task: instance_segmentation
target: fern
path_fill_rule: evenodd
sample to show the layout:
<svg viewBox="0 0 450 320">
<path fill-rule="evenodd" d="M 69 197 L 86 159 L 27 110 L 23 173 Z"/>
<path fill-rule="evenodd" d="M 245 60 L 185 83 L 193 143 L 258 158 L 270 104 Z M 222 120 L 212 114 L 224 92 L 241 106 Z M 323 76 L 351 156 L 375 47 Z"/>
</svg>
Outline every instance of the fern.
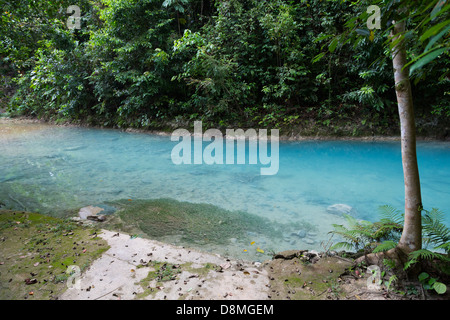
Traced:
<svg viewBox="0 0 450 320">
<path fill-rule="evenodd" d="M 348 250 L 358 250 L 365 246 L 365 242 L 370 242 L 371 234 L 368 230 L 373 224 L 367 221 L 359 221 L 355 218 L 349 215 L 343 214 L 347 221 L 348 228 L 342 225 L 338 225 L 334 224 L 333 226 L 335 230 L 330 232 L 331 233 L 339 235 L 347 241 L 342 242 L 338 243 L 331 247 L 332 250 L 344 248 Z"/>
<path fill-rule="evenodd" d="M 404 214 L 400 211 L 389 205 L 384 205 L 379 207 L 379 213 L 381 217 L 381 222 L 388 224 L 395 224 L 400 226 L 403 225 L 404 221 Z"/>
<path fill-rule="evenodd" d="M 408 257 L 408 260 L 405 265 L 404 268 L 406 270 L 412 265 L 416 263 L 421 259 L 428 260 L 433 260 L 437 259 L 438 260 L 450 262 L 450 258 L 442 254 L 425 249 L 422 249 L 411 252 Z"/>
<path fill-rule="evenodd" d="M 444 220 L 444 216 L 443 212 L 435 208 L 430 211 L 425 211 L 425 214 L 422 219 L 422 223 L 424 236 L 424 241 L 428 244 L 430 243 L 435 245 L 435 246 L 445 250 L 448 254 L 450 251 L 450 230 L 442 221 Z"/>
<path fill-rule="evenodd" d="M 354 245 L 352 243 L 346 242 L 342 241 L 344 242 L 340 242 L 333 245 L 330 249 L 333 250 L 343 249 L 344 250 L 350 251 L 354 249 Z"/>
<path fill-rule="evenodd" d="M 333 225 L 334 231 L 330 232 L 341 236 L 345 240 L 336 244 L 330 249 L 342 249 L 350 251 L 364 249 L 375 253 L 387 251 L 396 247 L 400 238 L 403 227 L 404 216 L 402 212 L 388 205 L 384 205 L 378 209 L 382 220 L 373 223 L 368 221 L 358 220 L 354 217 L 348 215 L 344 215 L 347 221 L 347 227 L 342 225 Z M 450 251 L 450 229 L 444 225 L 444 214 L 436 208 L 429 211 L 424 210 L 422 223 L 423 229 L 423 239 L 426 244 L 432 244 L 435 250 L 442 250 L 448 254 Z M 445 255 L 425 249 L 421 249 L 411 253 L 405 266 L 405 270 L 420 260 L 418 259 L 433 260 L 450 261 L 450 259 Z"/>
<path fill-rule="evenodd" d="M 371 249 L 378 246 L 381 241 L 386 240 L 396 240 L 400 237 L 398 231 L 402 229 L 400 223 L 398 225 L 400 214 L 389 206 L 385 206 L 382 210 L 383 214 L 382 213 L 383 218 L 381 222 L 377 222 L 373 223 L 368 221 L 359 220 L 349 215 L 344 215 L 347 221 L 348 228 L 342 225 L 333 225 L 335 230 L 330 232 L 341 236 L 347 241 L 346 248 L 350 248 L 356 250 L 363 248 Z M 341 248 L 345 246 L 340 242 L 339 246 L 335 245 L 331 249 Z"/>
<path fill-rule="evenodd" d="M 343 249 L 350 250 L 357 249 L 360 241 L 357 236 L 357 232 L 354 230 L 350 230 L 343 226 L 344 225 L 339 225 L 333 224 L 333 226 L 335 230 L 329 233 L 331 233 L 336 234 L 341 236 L 343 238 L 349 242 L 347 242 L 343 241 L 336 244 L 331 247 L 332 250 L 339 249 Z"/>
<path fill-rule="evenodd" d="M 388 240 L 389 241 L 385 241 L 377 246 L 372 252 L 374 253 L 387 251 L 396 247 L 397 246 L 397 242 Z"/>
</svg>

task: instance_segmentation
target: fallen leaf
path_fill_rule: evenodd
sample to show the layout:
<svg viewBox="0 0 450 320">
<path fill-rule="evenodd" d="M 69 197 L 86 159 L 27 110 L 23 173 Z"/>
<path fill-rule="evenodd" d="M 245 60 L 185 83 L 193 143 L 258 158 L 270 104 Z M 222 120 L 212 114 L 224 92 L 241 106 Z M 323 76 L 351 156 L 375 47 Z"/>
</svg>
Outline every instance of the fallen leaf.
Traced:
<svg viewBox="0 0 450 320">
<path fill-rule="evenodd" d="M 37 262 L 34 264 L 32 265 L 35 266 L 35 267 L 39 265 L 41 263 Z"/>
<path fill-rule="evenodd" d="M 247 249 L 244 249 L 243 252 L 247 252 Z"/>
<path fill-rule="evenodd" d="M 253 241 L 249 244 L 254 245 L 255 243 L 255 241 Z"/>
<path fill-rule="evenodd" d="M 256 251 L 260 253 L 264 253 L 264 250 L 263 250 L 258 247 L 256 250 Z"/>
<path fill-rule="evenodd" d="M 135 269 L 132 269 L 129 271 L 134 272 L 135 272 Z"/>
</svg>

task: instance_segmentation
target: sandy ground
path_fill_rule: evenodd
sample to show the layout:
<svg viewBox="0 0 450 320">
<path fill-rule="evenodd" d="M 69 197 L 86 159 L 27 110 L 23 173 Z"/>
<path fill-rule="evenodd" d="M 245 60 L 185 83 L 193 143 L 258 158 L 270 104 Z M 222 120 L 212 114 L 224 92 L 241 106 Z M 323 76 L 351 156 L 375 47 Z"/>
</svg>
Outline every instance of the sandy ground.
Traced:
<svg viewBox="0 0 450 320">
<path fill-rule="evenodd" d="M 269 278 L 267 272 L 257 264 L 247 262 L 230 260 L 226 258 L 186 248 L 174 246 L 147 239 L 129 237 L 131 235 L 104 230 L 100 236 L 108 242 L 111 247 L 80 276 L 79 287 L 70 288 L 59 297 L 63 300 L 127 300 L 136 298 L 157 300 L 196 299 L 203 300 L 207 299 L 220 300 L 242 300 L 246 299 L 257 300 L 267 299 Z M 149 282 L 145 280 L 150 273 L 155 271 L 151 261 L 156 261 L 176 266 L 176 279 L 163 282 L 153 280 Z"/>
</svg>

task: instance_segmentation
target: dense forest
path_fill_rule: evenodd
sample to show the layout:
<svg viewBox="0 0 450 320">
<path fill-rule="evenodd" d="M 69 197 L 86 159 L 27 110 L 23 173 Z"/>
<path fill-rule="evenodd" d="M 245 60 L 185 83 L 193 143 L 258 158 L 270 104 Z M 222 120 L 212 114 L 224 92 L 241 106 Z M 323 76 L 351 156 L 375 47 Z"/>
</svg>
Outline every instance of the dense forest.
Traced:
<svg viewBox="0 0 450 320">
<path fill-rule="evenodd" d="M 367 8 L 362 2 L 309 0 L 124 0 L 38 1 L 2 1 L 2 17 L 0 22 L 2 90 L 2 105 L 13 115 L 28 115 L 62 123 L 67 122 L 119 128 L 167 129 L 192 125 L 194 120 L 201 120 L 209 127 L 279 128 L 284 133 L 349 135 L 398 134 L 398 114 L 392 66 L 385 36 L 380 30 L 366 31 L 365 21 L 358 21 L 363 35 L 357 43 L 331 41 L 347 30 L 347 24 Z M 445 137 L 450 114 L 449 50 L 411 74 L 412 90 L 419 134 Z M 409 43 L 420 43 L 420 28 L 411 20 L 407 37 Z M 75 11 L 68 11 L 70 4 L 80 7 L 79 28 L 70 28 Z M 418 57 L 422 52 L 418 46 L 408 46 L 408 57 Z M 445 20 L 445 15 L 440 15 L 436 24 Z"/>
<path fill-rule="evenodd" d="M 393 297 L 392 283 L 398 282 L 395 299 L 427 299 L 426 289 L 448 300 L 450 234 L 443 208 L 433 208 L 435 200 L 448 199 L 448 142 L 438 142 L 433 139 L 450 140 L 450 0 L 1 0 L 0 35 L 0 118 L 0 148 L 0 230 L 10 232 L 2 238 L 5 253 L 0 256 L 0 280 L 0 299 L 12 295 L 15 299 L 35 297 L 55 298 L 53 289 L 31 291 L 22 287 L 62 283 L 65 265 L 68 285 L 71 263 L 89 266 L 88 258 L 77 253 L 70 263 L 65 252 L 79 249 L 72 239 L 74 223 L 30 213 L 28 201 L 36 207 L 78 215 L 74 221 L 88 220 L 122 230 L 127 223 L 133 232 L 157 229 L 161 237 L 171 236 L 173 227 L 177 241 L 192 231 L 192 242 L 213 250 L 226 245 L 244 256 L 251 245 L 255 255 L 264 254 L 283 261 L 267 268 L 283 270 L 274 282 L 252 292 L 282 291 L 288 300 L 295 291 L 308 290 L 307 298 L 340 299 L 339 291 L 344 288 L 340 274 L 357 281 L 366 273 L 368 291 L 375 283 L 385 299 Z M 67 134 L 51 140 L 53 131 L 43 131 L 40 141 L 55 140 L 42 148 L 38 139 L 8 139 L 30 121 L 30 136 L 36 132 L 35 120 L 22 122 L 21 116 L 61 124 L 114 128 L 122 130 L 72 130 L 117 133 L 123 136 L 151 136 L 121 132 L 136 129 L 172 132 L 178 128 L 190 129 L 200 120 L 204 128 L 233 129 L 239 128 L 280 129 L 270 137 L 278 173 L 278 133 L 294 140 L 300 136 L 343 137 L 363 137 L 365 148 L 331 153 L 332 144 L 316 145 L 299 154 L 285 149 L 285 170 L 278 180 L 265 180 L 249 171 L 230 171 L 229 176 L 199 167 L 170 176 L 176 163 L 165 146 L 155 141 L 149 158 L 142 152 L 144 143 L 110 136 L 96 139 L 95 135 L 82 135 L 65 145 Z M 394 170 L 400 171 L 400 161 L 389 153 L 371 141 L 370 136 L 400 136 L 401 162 L 403 171 L 404 211 L 388 205 L 380 207 L 381 221 L 362 221 L 353 206 L 363 208 L 364 215 L 376 216 L 367 207 L 392 196 L 398 204 Z M 171 282 L 187 264 L 167 265 L 167 256 L 182 257 L 181 253 L 164 253 L 164 265 L 141 259 L 124 281 L 145 287 L 145 297 L 150 296 L 150 274 L 169 272 Z M 270 236 L 283 242 L 281 246 L 318 245 L 313 238 L 324 231 L 314 229 L 326 219 L 334 229 L 325 234 L 340 237 L 338 243 L 321 241 L 324 256 L 312 250 L 290 250 L 277 253 L 267 245 Z M 303 278 L 307 266 L 327 257 L 347 262 L 348 269 L 334 272 L 327 260 L 319 278 L 310 281 Z M 99 247 L 97 230 L 78 235 L 83 246 L 80 252 L 95 259 L 106 250 Z M 433 154 L 422 153 L 425 182 L 421 184 L 415 137 L 430 137 Z M 287 223 L 278 229 L 263 228 L 267 223 L 252 216 L 251 210 Z M 235 214 L 210 206 L 209 200 L 243 209 Z M 251 275 L 239 264 L 239 269 L 230 269 L 229 259 L 214 270 L 219 272 L 244 271 L 243 276 Z M 140 284 L 134 280 L 136 269 L 153 268 Z M 60 268 L 62 273 L 48 281 L 31 266 L 45 270 L 45 277 Z M 135 239 L 141 234 L 116 234 L 118 242 Z M 10 270 L 31 277 L 13 281 Z M 292 261 L 289 280 L 281 263 Z M 179 193 L 194 204 L 168 198 Z M 203 273 L 192 277 L 196 279 L 212 272 L 209 261 Z M 303 158 L 309 150 L 318 150 L 315 158 Z M 267 164 L 262 155 L 268 146 L 259 147 L 261 164 Z M 89 147 L 72 141 L 93 139 Z M 305 223 L 299 218 L 315 216 L 314 223 Z M 311 290 L 313 281 L 327 286 Z M 336 283 L 327 280 L 331 273 L 339 277 Z M 377 171 L 378 167 L 390 166 L 394 171 Z M 351 250 L 340 257 L 334 249 Z M 17 253 L 24 248 L 39 255 Z M 235 292 L 244 292 L 239 279 Z M 65 254 L 57 258 L 53 246 Z M 410 286 L 410 279 L 417 279 L 418 287 Z M 121 149 L 121 144 L 135 144 L 129 149 Z M 353 288 L 351 298 L 361 300 Z M 90 286 L 83 291 L 91 299 Z M 179 288 L 173 297 L 183 297 Z M 147 200 L 157 194 L 165 198 Z M 137 290 L 132 289 L 130 295 L 133 300 Z M 346 225 L 332 223 L 345 220 Z"/>
</svg>

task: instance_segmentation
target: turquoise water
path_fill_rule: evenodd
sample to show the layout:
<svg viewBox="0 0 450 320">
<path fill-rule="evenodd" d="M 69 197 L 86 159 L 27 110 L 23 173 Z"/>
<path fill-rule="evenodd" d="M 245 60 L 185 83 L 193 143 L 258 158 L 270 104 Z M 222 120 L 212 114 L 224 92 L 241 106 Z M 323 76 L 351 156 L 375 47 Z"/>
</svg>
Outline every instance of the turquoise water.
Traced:
<svg viewBox="0 0 450 320">
<path fill-rule="evenodd" d="M 378 217 L 378 207 L 387 204 L 402 210 L 404 203 L 403 176 L 399 142 L 314 141 L 280 142 L 278 174 L 273 176 L 260 176 L 261 165 L 173 165 L 170 152 L 177 143 L 170 141 L 170 137 L 138 133 L 130 133 L 112 130 L 44 126 L 39 129 L 9 136 L 0 140 L 0 201 L 7 207 L 56 213 L 89 205 L 98 205 L 108 201 L 122 199 L 136 199 L 171 198 L 184 201 L 209 203 L 231 210 L 241 210 L 288 225 L 294 221 L 309 223 L 314 234 L 306 244 L 305 239 L 260 239 L 262 244 L 276 251 L 298 247 L 314 249 L 321 249 L 320 243 L 327 240 L 332 224 L 345 222 L 341 216 L 327 212 L 327 207 L 334 204 L 345 204 L 352 207 L 357 218 L 375 221 Z M 424 207 L 428 209 L 437 207 L 446 213 L 446 221 L 450 226 L 450 142 L 418 142 L 418 155 Z"/>
</svg>

